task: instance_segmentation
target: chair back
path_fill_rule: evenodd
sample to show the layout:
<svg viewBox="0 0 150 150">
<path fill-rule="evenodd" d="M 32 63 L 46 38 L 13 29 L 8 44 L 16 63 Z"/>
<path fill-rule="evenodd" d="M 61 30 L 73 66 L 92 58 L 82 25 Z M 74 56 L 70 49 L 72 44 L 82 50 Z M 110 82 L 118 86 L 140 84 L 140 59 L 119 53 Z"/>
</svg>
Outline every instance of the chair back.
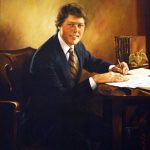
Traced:
<svg viewBox="0 0 150 150">
<path fill-rule="evenodd" d="M 24 98 L 24 94 L 27 88 L 27 86 L 26 88 L 29 78 L 29 67 L 31 59 L 35 51 L 36 50 L 30 47 L 25 48 L 16 50 L 0 50 L 0 98 L 7 99 L 22 99 L 23 96 Z"/>
</svg>

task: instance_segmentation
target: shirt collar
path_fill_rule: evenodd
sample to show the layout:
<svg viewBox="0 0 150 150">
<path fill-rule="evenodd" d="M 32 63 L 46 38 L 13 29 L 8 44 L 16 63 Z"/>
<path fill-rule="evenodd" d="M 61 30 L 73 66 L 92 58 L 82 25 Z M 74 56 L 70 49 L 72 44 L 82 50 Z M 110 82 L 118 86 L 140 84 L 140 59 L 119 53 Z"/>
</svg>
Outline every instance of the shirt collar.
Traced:
<svg viewBox="0 0 150 150">
<path fill-rule="evenodd" d="M 58 39 L 63 50 L 66 55 L 67 53 L 70 48 L 62 38 L 60 35 L 60 32 L 58 32 Z M 74 48 L 74 44 L 73 46 L 70 47 Z"/>
</svg>

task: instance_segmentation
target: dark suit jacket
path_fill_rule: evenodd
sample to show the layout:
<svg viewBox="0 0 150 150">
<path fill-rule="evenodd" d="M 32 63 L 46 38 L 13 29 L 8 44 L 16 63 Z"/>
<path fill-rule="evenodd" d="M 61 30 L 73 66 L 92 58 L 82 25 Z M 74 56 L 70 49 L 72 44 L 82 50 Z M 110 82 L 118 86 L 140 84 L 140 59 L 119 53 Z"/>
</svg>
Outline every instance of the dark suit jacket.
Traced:
<svg viewBox="0 0 150 150">
<path fill-rule="evenodd" d="M 75 50 L 77 54 L 77 56 L 79 60 L 79 70 L 78 75 L 76 81 L 73 81 L 70 74 L 69 65 L 67 61 L 66 57 L 61 47 L 58 39 L 58 35 L 56 34 L 46 41 L 37 51 L 33 57 L 30 70 L 32 76 L 33 86 L 32 91 L 34 91 L 33 94 L 34 98 L 33 103 L 33 108 L 37 108 L 35 107 L 36 105 L 39 113 L 39 109 L 44 109 L 41 111 L 46 111 L 46 107 L 49 110 L 57 110 L 56 107 L 61 108 L 57 106 L 61 106 L 63 108 L 64 105 L 73 103 L 73 105 L 78 102 L 86 97 L 91 95 L 93 91 L 92 90 L 90 86 L 89 81 L 88 79 L 79 84 L 79 82 L 81 74 L 81 72 L 83 68 L 90 72 L 96 72 L 103 73 L 108 71 L 108 67 L 109 67 L 111 63 L 101 60 L 103 59 L 98 59 L 94 57 L 85 49 L 84 45 L 80 42 L 76 45 L 75 46 Z M 45 101 L 45 103 L 43 99 L 47 99 Z M 41 100 L 36 100 L 39 99 Z"/>
</svg>

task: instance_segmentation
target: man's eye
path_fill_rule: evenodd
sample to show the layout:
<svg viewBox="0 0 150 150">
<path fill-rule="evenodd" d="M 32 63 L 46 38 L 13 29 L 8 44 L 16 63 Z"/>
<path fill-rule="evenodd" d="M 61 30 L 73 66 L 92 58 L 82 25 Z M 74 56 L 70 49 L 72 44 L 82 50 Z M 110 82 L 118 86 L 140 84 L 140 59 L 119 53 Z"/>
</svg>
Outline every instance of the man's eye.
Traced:
<svg viewBox="0 0 150 150">
<path fill-rule="evenodd" d="M 68 26 L 73 27 L 75 25 L 73 23 L 69 23 Z"/>
<path fill-rule="evenodd" d="M 78 24 L 78 26 L 79 28 L 84 27 L 84 24 Z"/>
<path fill-rule="evenodd" d="M 78 23 L 80 24 L 76 23 L 70 23 L 66 24 L 70 27 L 74 27 L 77 26 L 79 28 L 83 28 L 85 25 L 81 23 L 82 24 Z"/>
</svg>

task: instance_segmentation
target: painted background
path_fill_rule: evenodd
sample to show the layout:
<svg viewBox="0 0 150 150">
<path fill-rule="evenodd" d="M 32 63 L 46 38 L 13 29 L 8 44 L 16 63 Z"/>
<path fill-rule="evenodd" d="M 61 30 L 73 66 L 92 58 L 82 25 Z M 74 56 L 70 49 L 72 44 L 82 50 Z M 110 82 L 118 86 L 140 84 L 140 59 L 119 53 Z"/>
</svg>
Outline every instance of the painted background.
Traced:
<svg viewBox="0 0 150 150">
<path fill-rule="evenodd" d="M 38 48 L 42 43 L 55 33 L 56 30 L 55 25 L 55 20 L 58 9 L 61 5 L 70 2 L 77 2 L 81 4 L 85 9 L 88 15 L 89 22 L 84 35 L 83 41 L 89 51 L 95 56 L 100 57 L 109 61 L 115 62 L 114 37 L 114 36 L 119 35 L 137 35 L 139 29 L 137 21 L 139 22 L 138 18 L 137 0 L 0 0 L 0 49 L 16 49 L 25 47 L 30 46 L 34 48 Z"/>
</svg>

